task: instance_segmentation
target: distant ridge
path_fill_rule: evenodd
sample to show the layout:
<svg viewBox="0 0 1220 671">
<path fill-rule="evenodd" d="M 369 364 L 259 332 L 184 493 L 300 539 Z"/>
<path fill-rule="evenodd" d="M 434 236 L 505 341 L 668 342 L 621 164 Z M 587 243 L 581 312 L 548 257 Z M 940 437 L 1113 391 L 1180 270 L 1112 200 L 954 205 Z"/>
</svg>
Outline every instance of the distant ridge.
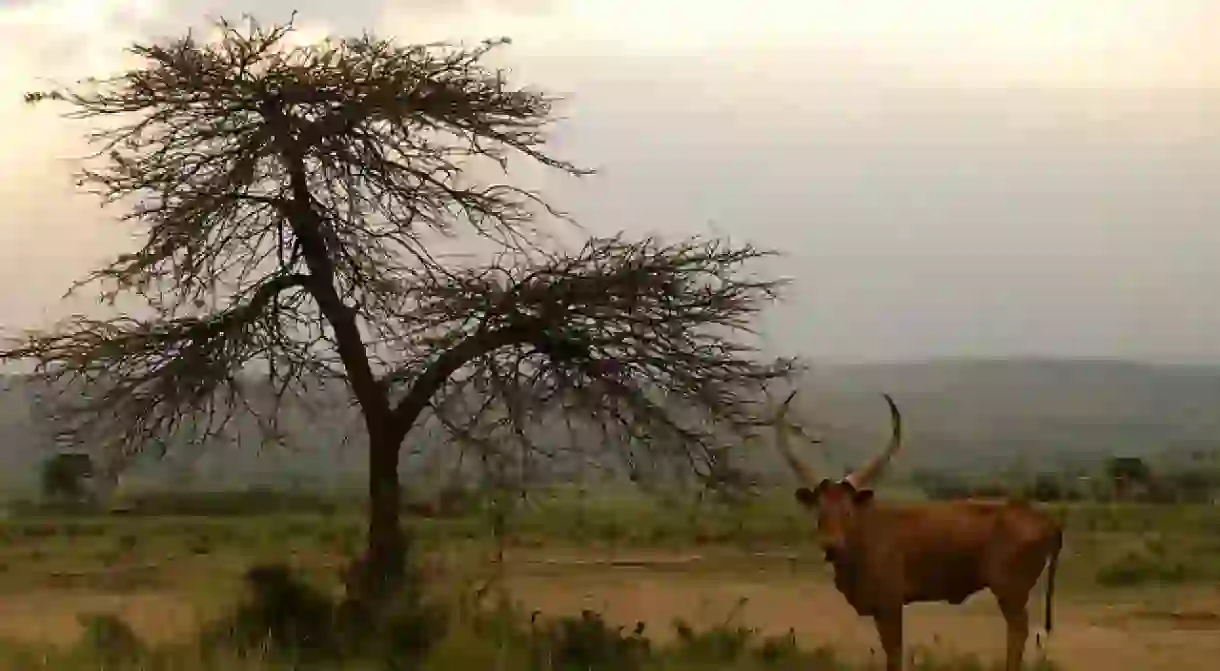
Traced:
<svg viewBox="0 0 1220 671">
<path fill-rule="evenodd" d="M 825 442 L 814 455 L 831 468 L 842 469 L 881 443 L 888 428 L 881 392 L 893 393 L 905 416 L 909 437 L 898 468 L 990 470 L 1004 468 L 1017 460 L 1054 465 L 1094 461 L 1110 454 L 1171 457 L 1220 449 L 1220 366 L 1096 359 L 1024 358 L 944 358 L 910 361 L 813 364 L 800 398 L 799 409 Z M 249 417 L 240 424 L 241 445 L 213 445 L 191 471 L 196 486 L 283 485 L 287 483 L 328 484 L 360 481 L 364 462 L 358 425 L 345 396 L 337 388 L 310 402 L 330 409 L 310 425 L 304 418 L 313 414 L 296 411 L 283 420 L 297 450 L 257 449 L 259 442 Z M 29 394 L 21 377 L 0 377 L 0 484 L 9 488 L 32 488 L 38 464 L 52 446 L 30 418 Z M 783 470 L 768 449 L 747 455 L 757 470 L 782 476 Z M 413 446 L 435 444 L 439 437 L 420 434 L 408 439 Z M 180 460 L 150 467 L 151 472 L 168 474 Z M 419 467 L 420 461 L 408 459 L 407 471 Z"/>
</svg>

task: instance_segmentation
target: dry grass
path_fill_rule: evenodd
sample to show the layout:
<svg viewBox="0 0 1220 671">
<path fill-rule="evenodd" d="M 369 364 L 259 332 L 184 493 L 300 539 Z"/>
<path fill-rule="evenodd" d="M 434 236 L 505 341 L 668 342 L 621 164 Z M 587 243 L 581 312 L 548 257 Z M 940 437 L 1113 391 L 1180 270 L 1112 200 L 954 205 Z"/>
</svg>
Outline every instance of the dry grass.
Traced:
<svg viewBox="0 0 1220 671">
<path fill-rule="evenodd" d="M 863 663 L 876 643 L 870 625 L 853 615 L 825 582 L 825 572 L 808 542 L 806 521 L 782 505 L 764 500 L 745 510 L 714 509 L 698 516 L 638 499 L 605 499 L 577 511 L 558 497 L 523 514 L 515 526 L 508 554 L 512 593 L 526 606 L 560 617 L 591 607 L 618 624 L 645 620 L 659 643 L 669 642 L 674 617 L 712 628 L 732 609 L 763 636 L 793 635 L 809 651 L 834 640 L 837 663 Z M 190 659 L 204 654 L 191 646 L 201 625 L 223 615 L 241 593 L 241 575 L 253 563 L 284 560 L 326 591 L 338 589 L 337 571 L 359 543 L 361 524 L 357 511 L 237 515 L 226 517 L 16 517 L 0 524 L 0 638 L 7 639 L 0 668 L 74 668 L 72 646 L 85 632 L 79 614 L 114 613 L 147 645 L 163 648 L 140 668 L 157 668 L 155 659 L 178 659 L 167 668 L 192 669 Z M 1220 573 L 1220 510 L 1210 507 L 1079 506 L 1062 510 L 1069 530 L 1052 657 L 1068 668 L 1197 668 L 1220 653 L 1214 625 L 1220 620 L 1220 595 L 1211 586 Z M 913 607 L 908 619 L 912 647 L 946 668 L 975 668 L 966 663 L 946 667 L 945 657 L 993 659 L 1002 646 L 1002 625 L 984 596 L 961 607 Z M 473 516 L 450 521 L 427 521 L 417 528 L 434 578 L 486 573 L 491 548 L 482 519 Z M 45 658 L 59 666 L 27 666 Z M 265 659 L 248 668 L 269 668 Z"/>
</svg>

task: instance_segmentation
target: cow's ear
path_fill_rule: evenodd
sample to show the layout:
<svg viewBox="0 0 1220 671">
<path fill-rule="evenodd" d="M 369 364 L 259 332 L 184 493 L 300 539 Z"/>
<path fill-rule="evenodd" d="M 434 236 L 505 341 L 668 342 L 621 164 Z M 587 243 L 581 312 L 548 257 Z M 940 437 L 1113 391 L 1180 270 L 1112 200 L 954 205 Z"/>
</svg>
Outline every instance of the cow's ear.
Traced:
<svg viewBox="0 0 1220 671">
<path fill-rule="evenodd" d="M 829 480 L 825 479 L 820 482 L 811 490 L 806 487 L 801 487 L 796 490 L 795 497 L 801 504 L 807 507 L 816 507 L 826 487 L 830 484 Z"/>
<path fill-rule="evenodd" d="M 861 506 L 870 503 L 874 497 L 874 490 L 870 489 L 864 489 L 864 490 L 853 492 L 853 500 L 856 505 Z"/>
<path fill-rule="evenodd" d="M 795 492 L 795 497 L 798 502 L 804 506 L 808 507 L 812 507 L 816 506 L 820 491 L 812 490 L 806 487 L 800 487 Z"/>
</svg>

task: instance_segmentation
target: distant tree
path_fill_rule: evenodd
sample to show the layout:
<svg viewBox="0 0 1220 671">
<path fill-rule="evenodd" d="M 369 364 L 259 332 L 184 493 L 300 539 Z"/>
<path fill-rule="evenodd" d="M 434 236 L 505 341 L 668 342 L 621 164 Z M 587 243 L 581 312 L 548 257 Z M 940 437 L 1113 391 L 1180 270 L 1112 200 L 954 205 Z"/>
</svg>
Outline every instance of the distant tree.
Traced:
<svg viewBox="0 0 1220 671">
<path fill-rule="evenodd" d="M 913 472 L 911 476 L 912 482 L 932 500 L 944 500 L 964 497 L 969 494 L 969 487 L 960 476 L 954 476 L 930 470 L 919 469 Z"/>
<path fill-rule="evenodd" d="M 93 491 L 91 481 L 95 474 L 93 461 L 89 454 L 81 453 L 63 452 L 50 456 L 42 462 L 40 472 L 41 491 L 44 498 L 58 502 L 82 503 L 92 498 Z"/>
<path fill-rule="evenodd" d="M 1011 485 L 1001 482 L 982 482 L 970 488 L 969 495 L 978 498 L 1003 498 L 1011 496 L 1013 492 Z"/>
<path fill-rule="evenodd" d="M 1133 487 L 1137 485 L 1146 488 L 1151 485 L 1152 475 L 1151 469 L 1143 459 L 1138 457 L 1122 457 L 1117 456 L 1107 459 L 1105 468 L 1107 476 L 1114 485 L 1116 498 L 1123 500 L 1130 498 Z"/>
<path fill-rule="evenodd" d="M 1065 489 L 1060 479 L 1055 474 L 1043 472 L 1036 475 L 1030 488 L 1030 498 L 1043 502 L 1059 501 L 1067 498 Z"/>
<path fill-rule="evenodd" d="M 519 450 L 525 469 L 555 448 L 538 446 L 531 428 L 557 414 L 583 416 L 570 449 L 588 449 L 595 429 L 635 472 L 655 472 L 654 463 L 676 463 L 707 477 L 724 458 L 723 433 L 755 434 L 769 383 L 790 378 L 799 367 L 790 359 L 765 360 L 747 340 L 753 316 L 776 298 L 783 283 L 746 272 L 769 252 L 721 241 L 594 238 L 575 248 L 554 244 L 539 224 L 567 220 L 534 192 L 478 176 L 479 165 L 505 171 L 527 161 L 577 176 L 589 172 L 545 153 L 556 97 L 510 84 L 483 60 L 500 40 L 469 49 L 442 45 L 402 45 L 368 36 L 290 47 L 291 25 L 239 28 L 221 19 L 217 41 L 201 42 L 193 36 L 130 48 L 144 63 L 113 77 L 27 95 L 27 100 L 67 103 L 71 117 L 104 122 L 91 136 L 100 149 L 80 178 L 140 231 L 143 243 L 73 287 L 95 284 L 111 305 L 120 294 L 143 302 L 143 310 L 106 321 L 76 316 L 48 332 L 28 334 L 0 358 L 35 360 L 41 380 L 58 393 L 52 413 L 80 441 L 106 446 L 107 459 L 121 463 L 187 429 L 197 445 L 223 432 L 252 391 L 245 381 L 256 371 L 275 389 L 274 404 L 328 380 L 342 380 L 363 417 L 369 460 L 368 546 L 348 584 L 356 596 L 386 595 L 402 580 L 409 546 L 401 524 L 400 445 L 427 414 L 467 445 Z M 440 257 L 431 242 L 466 235 L 502 250 L 485 262 Z"/>
</svg>

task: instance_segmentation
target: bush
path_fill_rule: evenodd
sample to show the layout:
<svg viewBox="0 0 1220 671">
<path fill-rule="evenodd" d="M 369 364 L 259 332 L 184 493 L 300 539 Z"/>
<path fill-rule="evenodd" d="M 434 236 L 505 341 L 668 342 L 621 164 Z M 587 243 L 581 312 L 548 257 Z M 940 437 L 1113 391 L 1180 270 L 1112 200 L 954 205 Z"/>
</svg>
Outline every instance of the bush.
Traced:
<svg viewBox="0 0 1220 671">
<path fill-rule="evenodd" d="M 203 638 L 206 648 L 231 647 L 244 654 L 259 652 L 301 660 L 331 657 L 340 652 L 336 635 L 335 608 L 330 598 L 292 574 L 289 568 L 280 564 L 253 566 L 245 575 L 248 597 L 232 614 L 205 630 Z"/>
<path fill-rule="evenodd" d="M 406 592 L 391 600 L 373 618 L 352 604 L 339 603 L 330 595 L 309 584 L 281 563 L 252 567 L 246 574 L 247 596 L 230 614 L 205 629 L 200 639 L 205 650 L 234 650 L 242 656 L 276 659 L 294 664 L 328 662 L 352 656 L 381 660 L 386 669 L 416 668 L 435 643 L 444 636 L 449 615 L 445 610 Z"/>
<path fill-rule="evenodd" d="M 709 664 L 721 664 L 738 660 L 747 651 L 756 635 L 756 631 L 746 627 L 726 624 L 701 632 L 695 632 L 684 620 L 675 620 L 674 626 L 684 658 L 694 662 Z"/>
<path fill-rule="evenodd" d="M 534 663 L 542 668 L 569 669 L 579 669 L 591 671 L 630 671 L 642 668 L 647 661 L 651 648 L 650 643 L 643 635 L 644 626 L 641 622 L 632 633 L 625 635 L 623 628 L 609 626 L 600 614 L 585 609 L 578 617 L 565 617 L 550 621 L 543 627 L 540 638 L 534 630 L 531 643 L 534 653 Z"/>
<path fill-rule="evenodd" d="M 232 651 L 216 638 L 205 648 L 173 646 L 148 649 L 139 642 L 120 619 L 100 615 L 77 647 L 65 655 L 52 649 L 0 647 L 0 666 L 17 671 L 25 669 L 165 671 L 199 671 L 222 668 L 264 671 L 313 668 L 318 669 L 453 671 L 471 669 L 498 669 L 502 671 L 706 671 L 845 671 L 865 668 L 840 660 L 830 648 L 799 649 L 793 634 L 761 639 L 753 630 L 725 623 L 699 632 L 684 623 L 674 623 L 679 635 L 671 645 L 653 645 L 638 625 L 629 633 L 604 621 L 600 614 L 587 611 L 576 617 L 549 619 L 525 617 L 520 610 L 503 603 L 498 607 L 462 616 L 422 653 L 383 650 L 345 651 L 338 658 L 285 661 L 268 647 L 259 654 Z M 945 656 L 915 649 L 912 669 L 924 671 L 989 671 L 1002 668 L 1001 661 L 984 662 L 973 656 Z M 1035 659 L 1025 668 L 1038 671 L 1053 671 L 1057 666 Z M 387 636 L 391 629 L 377 628 Z"/>
<path fill-rule="evenodd" d="M 359 627 L 367 622 L 362 618 L 346 618 L 342 609 L 337 610 L 340 642 L 345 654 L 380 660 L 383 668 L 394 670 L 418 668 L 431 654 L 435 645 L 447 635 L 450 616 L 448 610 L 437 603 L 426 601 L 408 592 L 393 599 L 366 627 Z"/>
<path fill-rule="evenodd" d="M 1145 553 L 1129 552 L 1117 560 L 1105 565 L 1098 570 L 1096 577 L 1098 584 L 1108 587 L 1132 587 L 1151 583 L 1174 584 L 1181 583 L 1191 577 L 1189 569 L 1181 562 L 1175 562 L 1163 557 L 1155 556 Z"/>
<path fill-rule="evenodd" d="M 201 640 L 203 648 L 225 660 L 225 651 L 234 650 L 242 657 L 276 660 L 294 665 L 363 661 L 372 668 L 436 670 L 497 667 L 512 671 L 644 671 L 722 666 L 733 669 L 840 669 L 829 650 L 799 651 L 793 636 L 760 639 L 756 631 L 730 622 L 698 632 L 682 621 L 675 622 L 676 642 L 658 649 L 645 634 L 645 625 L 639 622 L 631 630 L 608 623 L 601 614 L 586 609 L 574 617 L 542 618 L 536 613 L 530 617 L 503 598 L 493 608 L 479 607 L 475 601 L 461 601 L 446 608 L 406 595 L 381 612 L 373 622 L 352 619 L 325 594 L 303 582 L 282 564 L 253 567 L 246 575 L 249 594 L 233 613 L 208 629 Z"/>
<path fill-rule="evenodd" d="M 83 634 L 74 651 L 75 656 L 96 660 L 107 668 L 135 664 L 146 652 L 146 647 L 136 634 L 126 622 L 112 613 L 80 615 L 77 621 L 83 626 Z"/>
</svg>

